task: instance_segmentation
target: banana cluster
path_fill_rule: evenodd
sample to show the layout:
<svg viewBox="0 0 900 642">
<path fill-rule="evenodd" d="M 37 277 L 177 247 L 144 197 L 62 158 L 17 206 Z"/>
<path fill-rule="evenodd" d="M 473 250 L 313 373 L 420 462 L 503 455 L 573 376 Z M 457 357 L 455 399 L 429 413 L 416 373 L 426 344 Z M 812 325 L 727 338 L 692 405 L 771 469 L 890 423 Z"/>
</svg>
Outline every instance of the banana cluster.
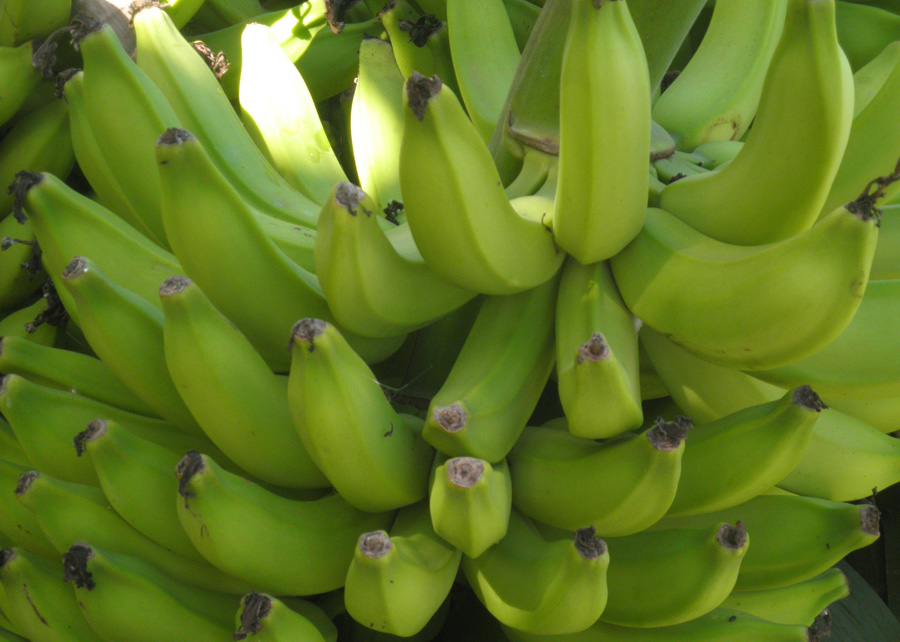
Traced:
<svg viewBox="0 0 900 642">
<path fill-rule="evenodd" d="M 900 149 L 900 14 L 835 0 L 729 0 L 658 3 L 653 0 L 310 0 L 285 9 L 253 0 L 136 1 L 116 27 L 60 0 L 5 0 L 0 17 L 0 162 L 0 238 L 0 640 L 15 642 L 179 642 L 506 639 L 512 642 L 812 642 L 828 632 L 828 606 L 850 591 L 836 563 L 880 535 L 876 493 L 900 480 Z"/>
</svg>

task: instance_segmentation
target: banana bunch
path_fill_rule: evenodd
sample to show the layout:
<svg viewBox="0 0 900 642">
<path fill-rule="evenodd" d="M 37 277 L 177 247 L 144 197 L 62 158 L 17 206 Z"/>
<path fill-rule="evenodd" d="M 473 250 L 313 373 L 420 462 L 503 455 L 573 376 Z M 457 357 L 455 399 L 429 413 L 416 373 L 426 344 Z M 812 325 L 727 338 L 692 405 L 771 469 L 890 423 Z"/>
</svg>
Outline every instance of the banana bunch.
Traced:
<svg viewBox="0 0 900 642">
<path fill-rule="evenodd" d="M 0 486 L 0 640 L 43 642 L 348 641 L 506 639 L 512 642 L 811 642 L 828 633 L 828 606 L 850 592 L 836 562 L 880 537 L 877 491 L 900 482 L 900 185 L 900 18 L 886 10 L 834 0 L 684 0 L 393 0 L 278 2 L 207 0 L 133 3 L 127 33 L 56 0 L 5 1 L 0 23 L 0 200 Z"/>
</svg>

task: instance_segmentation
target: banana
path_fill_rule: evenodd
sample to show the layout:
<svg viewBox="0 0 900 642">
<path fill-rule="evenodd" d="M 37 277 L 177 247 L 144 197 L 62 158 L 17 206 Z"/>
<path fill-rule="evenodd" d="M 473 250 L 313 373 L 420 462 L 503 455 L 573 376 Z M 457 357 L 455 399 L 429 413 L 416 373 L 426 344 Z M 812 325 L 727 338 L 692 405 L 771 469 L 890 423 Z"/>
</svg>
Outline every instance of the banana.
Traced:
<svg viewBox="0 0 900 642">
<path fill-rule="evenodd" d="M 749 3 L 738 0 L 715 2 L 710 22 L 698 47 L 678 76 L 665 90 L 653 106 L 653 118 L 677 139 L 679 149 L 693 150 L 699 145 L 713 141 L 739 140 L 748 129 L 755 116 L 767 70 L 784 26 L 788 0 L 769 0 Z"/>
<path fill-rule="evenodd" d="M 172 444 L 162 445 L 148 440 L 126 426 L 113 420 L 95 419 L 88 423 L 87 427 L 75 437 L 76 453 L 90 462 L 96 473 L 100 486 L 113 509 L 133 528 L 173 552 L 188 558 L 202 559 L 181 526 L 173 500 L 176 484 L 173 472 L 185 449 L 175 450 Z"/>
<path fill-rule="evenodd" d="M 900 42 L 892 42 L 878 56 L 854 75 L 855 95 L 860 97 L 855 100 L 855 111 L 846 148 L 819 217 L 823 216 L 843 203 L 854 200 L 872 176 L 882 175 L 896 164 L 900 140 L 891 124 L 896 120 L 896 104 L 900 94 Z M 891 201 L 900 191 L 900 184 L 894 183 L 884 190 L 885 202 Z M 868 91 L 860 86 L 866 82 L 866 75 L 878 73 L 878 82 L 871 83 Z M 885 67 L 889 73 L 884 77 Z"/>
<path fill-rule="evenodd" d="M 75 317 L 75 305 L 62 286 L 61 275 L 73 257 L 79 255 L 88 255 L 103 268 L 110 278 L 128 288 L 155 307 L 159 307 L 158 286 L 165 278 L 183 271 L 174 255 L 158 246 L 107 208 L 80 194 L 53 174 L 22 172 L 17 176 L 15 189 L 17 209 L 24 212 L 30 221 L 42 252 L 41 259 L 67 309 Z"/>
<path fill-rule="evenodd" d="M 330 310 L 342 327 L 364 336 L 391 337 L 418 329 L 461 306 L 476 296 L 475 292 L 464 289 L 444 279 L 419 257 L 401 254 L 378 224 L 378 205 L 353 183 L 339 182 L 332 188 L 319 217 L 314 254 L 316 273 Z M 398 229 L 393 235 L 404 232 Z"/>
<path fill-rule="evenodd" d="M 9 311 L 0 321 L 0 336 L 17 336 L 47 346 L 54 345 L 57 341 L 61 327 L 65 326 L 68 317 L 61 305 L 58 297 L 54 296 L 50 299 L 46 294 L 14 311 Z M 43 289 L 46 290 L 46 284 Z"/>
<path fill-rule="evenodd" d="M 42 79 L 42 75 L 38 58 L 41 42 L 36 40 L 29 40 L 21 44 L 15 45 L 0 46 L 0 85 L 3 89 L 0 98 L 0 127 L 12 119 L 31 93 L 38 85 Z"/>
<path fill-rule="evenodd" d="M 263 231 L 253 211 L 216 167 L 203 145 L 189 132 L 175 129 L 162 134 L 157 145 L 157 157 L 163 192 L 163 216 L 170 242 L 184 269 L 176 273 L 184 274 L 197 283 L 211 301 L 247 338 L 276 372 L 288 371 L 291 354 L 285 348 L 286 337 L 297 319 L 311 316 L 328 320 L 331 316 L 315 275 L 303 269 L 286 257 Z M 378 361 L 393 353 L 406 337 L 370 339 L 348 334 L 348 339 L 367 360 Z M 230 278 L 224 278 L 220 258 L 228 255 L 232 264 L 241 266 L 238 271 L 229 271 Z"/>
<path fill-rule="evenodd" d="M 380 530 L 360 534 L 347 574 L 344 595 L 345 604 L 349 615 L 370 629 L 396 636 L 409 637 L 421 631 L 444 603 L 455 580 L 462 556 L 461 551 L 438 536 L 432 528 L 428 502 L 422 502 L 400 509 L 390 531 Z"/>
<path fill-rule="evenodd" d="M 669 528 L 639 532 L 628 536 L 606 538 L 614 562 L 610 565 L 607 579 L 609 596 L 606 608 L 600 616 L 603 621 L 622 626 L 645 627 L 670 626 L 683 623 L 708 613 L 720 604 L 732 590 L 747 554 L 751 550 L 750 537 L 742 521 L 737 521 L 734 526 L 719 520 L 703 526 L 688 528 Z M 753 534 L 754 547 L 758 536 Z"/>
<path fill-rule="evenodd" d="M 684 152 L 677 151 L 670 156 L 658 159 L 652 162 L 651 166 L 656 172 L 658 179 L 666 185 L 682 179 L 688 176 L 708 173 L 708 171 L 701 161 L 698 162 L 696 158 L 686 158 L 683 156 Z"/>
<path fill-rule="evenodd" d="M 296 189 L 317 203 L 323 203 L 334 184 L 348 180 L 331 147 L 304 79 L 280 45 L 272 29 L 264 25 L 250 24 L 244 29 L 242 37 L 242 64 L 240 90 L 240 103 L 244 122 L 257 144 L 281 175 Z"/>
<path fill-rule="evenodd" d="M 36 295 L 48 277 L 42 266 L 40 256 L 41 252 L 35 238 L 33 227 L 29 219 L 20 224 L 14 216 L 8 216 L 0 221 L 0 310 L 10 310 L 24 305 Z"/>
<path fill-rule="evenodd" d="M 857 505 L 789 494 L 758 496 L 741 504 L 723 510 L 685 517 L 665 518 L 652 528 L 701 528 L 724 521 L 742 519 L 754 541 L 745 556 L 734 588 L 739 591 L 777 588 L 807 580 L 825 571 L 846 555 L 875 541 L 879 536 L 879 511 L 875 506 L 865 503 Z"/>
<path fill-rule="evenodd" d="M 684 442 L 690 428 L 690 420 L 680 416 L 668 422 L 658 417 L 653 428 L 639 433 L 628 433 L 599 442 L 574 436 L 565 431 L 547 427 L 527 427 L 508 455 L 513 490 L 512 499 L 515 507 L 538 521 L 568 530 L 592 526 L 603 536 L 623 536 L 642 531 L 665 515 L 675 497 L 686 449 Z"/>
<path fill-rule="evenodd" d="M 898 410 L 900 406 L 900 397 L 888 397 L 877 399 L 839 399 L 832 402 L 833 407 L 867 424 L 881 432 L 889 434 L 900 430 L 900 424 Z"/>
<path fill-rule="evenodd" d="M 683 179 L 669 185 L 663 190 L 660 206 L 704 234 L 723 242 L 742 245 L 758 245 L 786 239 L 812 226 L 822 208 L 846 147 L 853 115 L 853 86 L 852 71 L 838 43 L 834 13 L 834 1 L 789 0 L 782 36 L 773 54 L 763 86 L 755 119 L 741 153 L 725 167 L 716 172 Z M 791 150 L 773 156 L 773 149 Z"/>
<path fill-rule="evenodd" d="M 900 279 L 871 281 L 866 288 L 858 309 L 850 322 L 836 339 L 809 356 L 777 369 L 753 371 L 753 376 L 782 387 L 794 386 L 806 381 L 826 399 L 868 399 L 900 396 L 900 365 L 890 356 L 900 349 L 900 340 L 895 332 L 885 332 L 885 328 L 896 328 L 900 322 Z"/>
<path fill-rule="evenodd" d="M 19 502 L 13 492 L 21 475 L 34 467 L 30 462 L 15 462 L 0 458 L 0 515 L 0 532 L 7 537 L 13 545 L 26 550 L 31 554 L 36 555 L 48 560 L 57 560 L 59 554 L 42 530 L 35 514 Z M 2 455 L 7 456 L 5 449 Z"/>
<path fill-rule="evenodd" d="M 103 362 L 113 371 L 131 391 L 159 414 L 186 432 L 202 434 L 202 430 L 177 391 L 166 366 L 163 336 L 163 313 L 140 296 L 113 281 L 88 258 L 75 256 L 63 272 L 61 283 L 74 302 L 79 325 L 92 348 Z"/>
<path fill-rule="evenodd" d="M 594 439 L 612 437 L 623 432 L 639 428 L 643 422 L 641 399 L 637 333 L 633 317 L 618 292 L 607 262 L 583 265 L 570 258 L 562 268 L 555 318 L 556 372 L 560 400 L 568 422 L 569 431 L 574 435 Z"/>
<path fill-rule="evenodd" d="M 712 170 L 719 168 L 736 157 L 745 144 L 739 140 L 720 140 L 702 143 L 693 149 L 693 154 L 702 157 L 703 161 L 703 167 Z"/>
<path fill-rule="evenodd" d="M 32 642 L 89 642 L 99 639 L 84 618 L 72 590 L 60 581 L 62 566 L 58 560 L 52 562 L 35 556 L 22 548 L 15 547 L 0 550 L 0 583 L 5 591 L 9 611 L 4 607 L 4 613 L 14 620 Z"/>
<path fill-rule="evenodd" d="M 73 583 L 74 595 L 84 617 L 100 639 L 109 642 L 124 640 L 147 642 L 164 639 L 189 639 L 201 642 L 211 642 L 228 639 L 238 598 L 212 590 L 184 585 L 151 564 L 135 556 L 95 544 L 90 540 L 81 540 L 65 550 L 63 555 L 64 581 Z"/>
<path fill-rule="evenodd" d="M 799 360 L 828 344 L 849 324 L 863 296 L 877 239 L 877 222 L 870 208 L 864 202 L 838 209 L 810 229 L 782 241 L 750 247 L 726 244 L 701 234 L 664 210 L 649 208 L 644 229 L 630 245 L 610 261 L 615 281 L 626 304 L 641 321 L 695 354 L 715 363 L 747 370 L 771 368 Z"/>
<path fill-rule="evenodd" d="M 545 540 L 525 516 L 514 510 L 510 516 L 509 529 L 505 537 L 477 558 L 463 557 L 461 566 L 467 581 L 479 599 L 502 624 L 532 633 L 560 635 L 584 630 L 596 621 L 607 605 L 607 583 L 610 555 L 606 542 L 595 536 L 593 528 L 583 528 L 564 538 Z"/>
<path fill-rule="evenodd" d="M 67 25 L 72 9 L 72 0 L 5 0 L 2 13 L 0 17 L 0 46 L 14 46 L 36 38 L 45 38 L 55 31 Z"/>
<path fill-rule="evenodd" d="M 2 458 L 12 463 L 24 466 L 33 466 L 25 453 L 8 423 L 5 419 L 0 418 L 0 452 L 2 452 Z"/>
<path fill-rule="evenodd" d="M 836 6 L 836 18 L 839 42 L 846 53 L 853 71 L 859 70 L 878 55 L 888 44 L 900 38 L 900 17 L 895 14 L 880 7 L 864 6 L 854 2 L 837 1 Z"/>
<path fill-rule="evenodd" d="M 337 642 L 337 629 L 325 613 L 311 602 L 292 599 L 288 604 L 271 595 L 256 592 L 252 592 L 242 597 L 236 616 L 237 629 L 233 635 L 233 640 L 245 640 L 249 638 L 254 642 L 288 642 L 294 640 L 302 640 L 306 642 Z M 298 612 L 295 607 L 302 602 L 305 610 Z"/>
<path fill-rule="evenodd" d="M 811 632 L 808 627 L 775 623 L 726 608 L 716 608 L 708 613 L 682 624 L 662 627 L 632 627 L 620 626 L 600 620 L 582 633 L 565 637 L 565 642 L 744 642 L 748 640 L 755 642 L 811 642 Z M 531 635 L 504 627 L 504 632 L 511 642 L 550 642 L 557 639 L 546 636 Z"/>
<path fill-rule="evenodd" d="M 70 132 L 68 103 L 64 100 L 53 100 L 31 111 L 16 121 L 0 141 L 0 185 L 8 186 L 14 181 L 16 173 L 24 169 L 35 172 L 47 172 L 66 179 L 74 167 L 75 157 Z M 0 219 L 5 216 L 13 209 L 14 193 L 2 189 L 0 193 Z"/>
<path fill-rule="evenodd" d="M 195 437 L 184 434 L 168 421 L 132 413 L 89 398 L 74 392 L 38 385 L 19 375 L 10 374 L 0 379 L 0 403 L 5 417 L 30 461 L 43 471 L 65 480 L 97 485 L 97 478 L 89 462 L 78 459 L 72 451 L 72 439 L 90 421 L 99 417 L 120 422 L 141 436 L 157 443 L 172 444 L 179 448 L 199 447 L 202 443 Z"/>
<path fill-rule="evenodd" d="M 889 205 L 882 207 L 881 225 L 879 229 L 879 237 L 872 263 L 870 274 L 870 280 L 890 279 L 900 279 L 900 204 L 896 205 Z"/>
<path fill-rule="evenodd" d="M 502 113 L 505 100 L 520 58 L 520 52 L 504 0 L 446 0 L 446 20 L 453 68 L 460 96 L 472 121 L 476 126 L 485 142 L 489 141 Z M 490 51 L 490 55 L 485 56 L 485 51 Z"/>
<path fill-rule="evenodd" d="M 178 464 L 176 471 L 179 482 L 178 514 L 183 527 L 200 553 L 216 567 L 255 586 L 258 590 L 284 595 L 312 595 L 343 587 L 358 535 L 363 532 L 389 528 L 395 511 L 375 513 L 359 511 L 334 492 L 316 500 L 300 501 L 284 498 L 221 468 L 207 456 L 191 451 Z"/>
<path fill-rule="evenodd" d="M 134 395 L 102 361 L 88 355 L 50 346 L 42 346 L 21 337 L 0 337 L 0 373 L 19 375 L 36 384 L 75 393 L 129 412 L 150 417 L 155 415 L 152 409 Z"/>
<path fill-rule="evenodd" d="M 328 480 L 317 467 L 295 430 L 286 396 L 287 379 L 273 373 L 253 347 L 234 325 L 217 310 L 197 285 L 185 277 L 173 276 L 163 282 L 159 291 L 163 306 L 162 324 L 165 361 L 174 386 L 207 436 L 238 466 L 258 479 L 281 486 L 295 488 L 329 487 Z"/>
<path fill-rule="evenodd" d="M 681 462 L 682 470 L 674 500 L 667 514 L 671 516 L 710 512 L 738 504 L 766 491 L 790 473 L 803 458 L 820 415 L 827 407 L 811 387 L 804 385 L 787 392 L 778 400 L 746 408 L 709 423 L 695 425 L 691 430 L 689 443 Z"/>
<path fill-rule="evenodd" d="M 564 47 L 560 80 L 559 131 L 559 176 L 551 223 L 555 241 L 583 265 L 605 260 L 616 254 L 639 233 L 645 215 L 649 177 L 646 168 L 650 152 L 650 82 L 644 48 L 625 1 L 601 2 L 582 0 L 574 2 Z"/>
<path fill-rule="evenodd" d="M 553 369 L 554 355 L 553 321 L 558 279 L 554 277 L 540 286 L 515 295 L 486 297 L 479 310 L 478 315 L 446 380 L 430 402 L 422 437 L 438 450 L 450 456 L 471 456 L 493 463 L 503 459 L 515 443 L 534 409 Z"/>
<path fill-rule="evenodd" d="M 509 468 L 505 460 L 492 464 L 483 460 L 469 457 L 450 458 L 439 453 L 435 458 L 431 474 L 429 492 L 429 509 L 434 532 L 471 558 L 477 558 L 506 535 L 512 503 L 512 489 Z"/>
<path fill-rule="evenodd" d="M 557 272 L 565 254 L 556 248 L 553 238 L 544 222 L 520 215 L 506 197 L 498 174 L 485 144 L 454 94 L 439 78 L 414 74 L 406 81 L 404 92 L 404 135 L 400 158 L 400 182 L 407 219 L 417 246 L 429 267 L 448 280 L 470 290 L 488 294 L 511 294 L 545 283 Z"/>
<path fill-rule="evenodd" d="M 421 419 L 394 411 L 370 368 L 345 340 L 335 327 L 321 320 L 305 318 L 297 321 L 292 330 L 292 359 L 287 388 L 287 400 L 297 433 L 310 456 L 345 501 L 358 509 L 373 512 L 387 511 L 418 502 L 427 496 L 428 479 L 434 454 L 432 447 L 421 438 Z"/>
<path fill-rule="evenodd" d="M 393 0 L 387 2 L 377 15 L 389 38 L 398 67 L 406 79 L 415 71 L 424 76 L 438 75 L 446 79 L 456 93 L 455 76 L 448 40 L 448 26 L 445 19 L 441 19 L 433 14 L 423 14 L 411 3 L 404 0 Z"/>
<path fill-rule="evenodd" d="M 778 623 L 811 626 L 819 614 L 833 603 L 849 595 L 850 589 L 847 577 L 839 568 L 834 567 L 810 579 L 783 587 L 765 590 L 732 592 L 722 604 L 722 608 L 732 609 Z"/>
<path fill-rule="evenodd" d="M 547 204 L 552 211 L 558 176 L 558 156 L 553 155 L 532 147 L 523 147 L 523 155 L 521 167 L 513 180 L 505 186 L 505 193 L 511 201 L 525 196 L 541 194 L 546 196 Z"/>
<path fill-rule="evenodd" d="M 110 509 L 104 493 L 96 487 L 62 481 L 36 471 L 26 471 L 19 479 L 15 492 L 17 499 L 35 514 L 42 530 L 59 554 L 64 554 L 76 540 L 89 540 L 115 551 L 141 558 L 191 588 L 198 587 L 235 594 L 243 594 L 249 589 L 247 583 L 221 572 L 204 562 L 179 555 L 141 534 Z"/>
<path fill-rule="evenodd" d="M 163 7 L 178 29 L 182 29 L 194 16 L 199 9 L 205 4 L 206 0 L 170 0 Z"/>
<path fill-rule="evenodd" d="M 214 74 L 161 8 L 152 5 L 134 14 L 133 21 L 137 43 L 136 56 L 137 64 L 158 86 L 184 126 L 200 139 L 221 172 L 247 202 L 266 214 L 313 228 L 318 205 L 295 190 L 274 170 L 242 125 L 240 119 L 222 90 Z"/>
<path fill-rule="evenodd" d="M 0 629 L 0 639 L 4 642 L 30 642 L 25 638 L 18 634 L 25 631 L 20 631 L 17 634 L 14 630 L 18 628 L 0 613 L 0 619 L 3 625 Z"/>
</svg>

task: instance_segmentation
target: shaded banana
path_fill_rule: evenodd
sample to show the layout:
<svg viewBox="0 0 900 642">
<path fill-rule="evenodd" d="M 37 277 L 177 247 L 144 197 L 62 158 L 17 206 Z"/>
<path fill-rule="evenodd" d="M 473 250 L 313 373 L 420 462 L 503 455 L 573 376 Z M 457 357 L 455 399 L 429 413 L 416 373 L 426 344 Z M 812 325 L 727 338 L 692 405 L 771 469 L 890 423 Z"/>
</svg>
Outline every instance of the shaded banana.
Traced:
<svg viewBox="0 0 900 642">
<path fill-rule="evenodd" d="M 288 604 L 271 595 L 255 592 L 250 592 L 242 598 L 235 617 L 237 629 L 232 636 L 234 640 L 244 640 L 249 638 L 255 642 L 288 642 L 292 640 L 302 640 L 310 642 L 337 642 L 337 629 L 325 613 L 311 602 L 293 599 Z M 302 611 L 294 610 L 300 601 L 306 608 Z"/>
</svg>

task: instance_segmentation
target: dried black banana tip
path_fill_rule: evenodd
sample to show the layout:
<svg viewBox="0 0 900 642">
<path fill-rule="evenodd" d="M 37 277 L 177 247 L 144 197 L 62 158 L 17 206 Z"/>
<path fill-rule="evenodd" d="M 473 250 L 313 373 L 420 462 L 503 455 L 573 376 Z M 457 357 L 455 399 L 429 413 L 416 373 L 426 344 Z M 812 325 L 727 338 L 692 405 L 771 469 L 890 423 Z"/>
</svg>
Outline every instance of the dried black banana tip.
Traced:
<svg viewBox="0 0 900 642">
<path fill-rule="evenodd" d="M 360 0 L 325 0 L 326 14 L 326 20 L 329 27 L 334 34 L 340 33 L 345 26 L 344 17 L 346 11 Z"/>
<path fill-rule="evenodd" d="M 470 488 L 480 481 L 483 476 L 485 468 L 485 462 L 480 459 L 469 457 L 457 457 L 447 461 L 446 468 L 447 479 L 454 485 L 461 488 Z"/>
<path fill-rule="evenodd" d="M 657 417 L 655 421 L 656 425 L 647 432 L 647 437 L 656 448 L 660 450 L 672 450 L 677 449 L 682 442 L 686 439 L 692 425 L 692 419 L 679 415 L 669 422 L 663 420 L 662 417 Z"/>
<path fill-rule="evenodd" d="M 335 199 L 337 203 L 348 211 L 352 215 L 357 215 L 357 208 L 361 209 L 367 216 L 373 213 L 360 205 L 366 197 L 366 193 L 358 186 L 352 183 L 346 182 L 340 182 L 336 185 L 335 192 Z"/>
<path fill-rule="evenodd" d="M 601 333 L 594 333 L 587 342 L 579 346 L 576 360 L 578 364 L 588 361 L 601 361 L 609 358 L 610 352 L 610 348 L 604 337 Z"/>
<path fill-rule="evenodd" d="M 292 347 L 296 342 L 304 343 L 308 343 L 310 352 L 314 351 L 315 347 L 314 340 L 325 332 L 328 324 L 324 320 L 312 318 L 305 318 L 296 322 L 292 328 L 292 333 L 290 345 Z"/>
<path fill-rule="evenodd" d="M 24 213 L 24 200 L 29 190 L 43 181 L 44 177 L 42 173 L 38 173 L 22 170 L 15 174 L 14 180 L 7 188 L 7 193 L 14 195 L 13 209 L 12 212 L 14 216 L 19 223 L 24 223 L 27 218 Z"/>
<path fill-rule="evenodd" d="M 93 550 L 88 546 L 81 543 L 75 543 L 63 556 L 63 561 L 64 571 L 63 580 L 67 582 L 71 581 L 75 584 L 76 588 L 86 588 L 91 591 L 95 586 L 95 582 L 92 579 L 92 574 L 87 569 L 88 560 L 93 557 Z"/>
<path fill-rule="evenodd" d="M 67 279 L 71 279 L 76 278 L 88 271 L 88 265 L 86 259 L 81 256 L 75 256 L 66 267 L 62 274 L 62 278 Z"/>
<path fill-rule="evenodd" d="M 405 85 L 408 105 L 417 119 L 421 122 L 424 118 L 427 104 L 440 90 L 442 86 L 442 82 L 437 75 L 426 77 L 414 70 L 407 80 Z"/>
<path fill-rule="evenodd" d="M 168 128 L 157 140 L 157 146 L 176 146 L 195 139 L 194 135 L 185 129 L 177 128 Z"/>
<path fill-rule="evenodd" d="M 73 44 L 76 50 L 79 48 L 79 43 L 86 37 L 91 34 L 102 30 L 105 25 L 103 22 L 83 13 L 78 13 L 73 16 L 67 29 L 70 31 Z"/>
<path fill-rule="evenodd" d="M 876 536 L 880 535 L 880 521 L 881 513 L 879 509 L 872 504 L 863 504 L 860 509 L 860 525 L 862 530 L 869 535 Z"/>
<path fill-rule="evenodd" d="M 7 563 L 16 558 L 17 555 L 15 550 L 12 548 L 6 548 L 1 550 L 0 551 L 0 568 L 4 567 Z"/>
<path fill-rule="evenodd" d="M 818 395 L 809 385 L 804 385 L 795 389 L 792 398 L 794 403 L 804 408 L 818 412 L 828 408 L 828 405 L 824 403 Z"/>
<path fill-rule="evenodd" d="M 809 638 L 809 642 L 820 642 L 831 635 L 832 617 L 828 609 L 825 609 L 816 617 L 813 623 L 809 628 L 808 632 Z"/>
<path fill-rule="evenodd" d="M 378 559 L 388 554 L 394 546 L 386 531 L 379 530 L 370 532 L 364 533 L 358 538 L 358 549 L 362 554 L 371 559 Z"/>
<path fill-rule="evenodd" d="M 24 494 L 30 487 L 33 483 L 40 475 L 39 471 L 31 470 L 33 471 L 27 471 L 21 474 L 17 482 L 15 493 L 18 496 Z"/>
<path fill-rule="evenodd" d="M 73 440 L 77 456 L 82 456 L 85 451 L 85 446 L 87 442 L 97 439 L 106 433 L 106 421 L 99 419 L 94 419 L 88 423 L 86 429 L 78 433 Z"/>
<path fill-rule="evenodd" d="M 162 297 L 170 296 L 181 292 L 193 282 L 189 278 L 181 275 L 175 275 L 166 279 L 161 285 L 159 289 L 159 295 Z"/>
<path fill-rule="evenodd" d="M 414 22 L 402 21 L 397 26 L 403 31 L 408 32 L 410 41 L 416 46 L 420 48 L 426 46 L 430 37 L 438 33 L 445 28 L 445 24 L 433 14 L 425 14 Z"/>
<path fill-rule="evenodd" d="M 574 543 L 576 549 L 585 559 L 589 560 L 598 559 L 607 553 L 607 546 L 606 542 L 595 535 L 595 528 L 592 526 L 579 529 L 575 531 Z"/>
<path fill-rule="evenodd" d="M 195 475 L 202 472 L 205 468 L 205 463 L 201 454 L 195 450 L 190 450 L 185 455 L 176 465 L 175 473 L 179 481 L 178 491 L 181 496 L 187 499 L 196 496 L 186 488 Z"/>
<path fill-rule="evenodd" d="M 252 592 L 242 597 L 242 608 L 239 627 L 233 635 L 234 640 L 243 640 L 249 635 L 257 635 L 262 629 L 262 620 L 269 614 L 272 604 L 272 598 L 267 595 L 256 592 Z"/>
<path fill-rule="evenodd" d="M 228 70 L 230 66 L 230 62 L 223 51 L 215 52 L 211 49 L 202 40 L 198 40 L 191 43 L 194 49 L 204 60 L 217 79 L 220 79 Z"/>
<path fill-rule="evenodd" d="M 76 68 L 69 68 L 57 74 L 55 82 L 55 97 L 65 100 L 64 89 L 66 83 L 83 70 Z"/>
<path fill-rule="evenodd" d="M 721 526 L 717 534 L 717 541 L 725 548 L 731 550 L 739 550 L 745 547 L 748 541 L 746 528 L 743 521 L 738 520 L 734 526 L 727 524 Z"/>
</svg>

